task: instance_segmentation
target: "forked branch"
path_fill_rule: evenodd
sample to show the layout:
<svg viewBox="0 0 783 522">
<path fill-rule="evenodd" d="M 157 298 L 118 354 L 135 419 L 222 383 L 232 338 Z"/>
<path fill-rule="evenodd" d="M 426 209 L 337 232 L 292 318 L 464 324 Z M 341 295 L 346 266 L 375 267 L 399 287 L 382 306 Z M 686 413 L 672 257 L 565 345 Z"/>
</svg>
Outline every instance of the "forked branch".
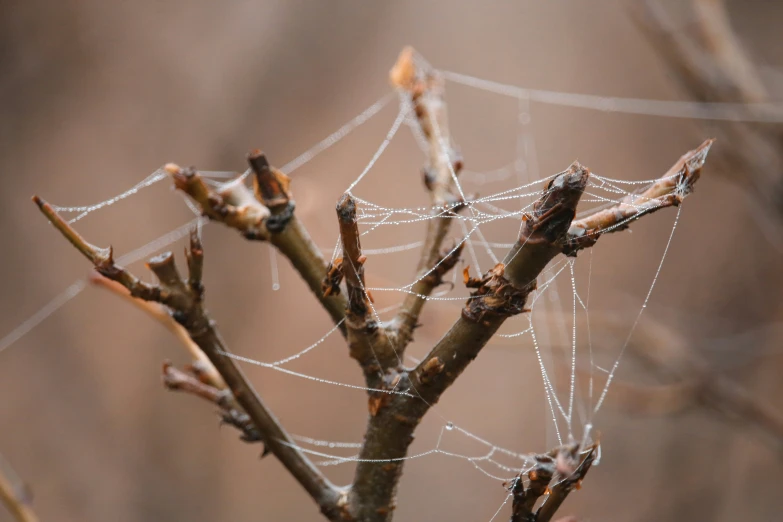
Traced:
<svg viewBox="0 0 783 522">
<path fill-rule="evenodd" d="M 305 228 L 295 215 L 295 204 L 290 191 L 290 180 L 283 173 L 271 166 L 263 153 L 257 150 L 248 154 L 248 161 L 254 176 L 255 194 L 246 187 L 241 179 L 221 185 L 217 190 L 210 188 L 195 169 L 183 169 L 173 164 L 166 165 L 166 170 L 171 176 L 176 188 L 186 193 L 198 206 L 204 215 L 231 228 L 238 230 L 247 239 L 269 241 L 287 258 L 308 286 L 343 334 L 347 333 L 343 324 L 346 301 L 342 295 L 323 295 L 321 284 L 327 272 L 327 263 Z"/>
<path fill-rule="evenodd" d="M 456 248 L 442 249 L 444 241 L 457 214 L 465 205 L 456 185 L 456 179 L 462 168 L 463 162 L 451 141 L 444 95 L 444 80 L 436 70 L 416 61 L 417 55 L 410 46 L 403 50 L 390 74 L 391 83 L 409 99 L 413 107 L 421 134 L 426 140 L 428 147 L 428 162 L 424 169 L 424 183 L 429 193 L 432 206 L 420 258 L 416 270 L 416 279 L 395 318 L 388 327 L 389 334 L 395 337 L 395 346 L 400 357 L 411 340 L 426 300 L 443 281 L 444 275 L 455 266 L 459 259 L 463 244 Z"/>
<path fill-rule="evenodd" d="M 591 213 L 584 220 L 573 221 L 579 201 L 588 183 L 589 171 L 576 162 L 565 172 L 551 180 L 529 214 L 525 216 L 522 234 L 502 262 L 481 277 L 473 279 L 465 269 L 465 281 L 468 287 L 474 289 L 459 318 L 451 328 L 410 373 L 404 371 L 392 380 L 394 389 L 408 394 L 392 395 L 372 411 L 349 499 L 350 512 L 359 520 L 389 521 L 394 508 L 394 498 L 404 459 L 416 428 L 425 414 L 440 398 L 478 354 L 508 317 L 524 312 L 529 293 L 535 289 L 536 279 L 551 260 L 561 253 L 571 255 L 594 244 L 600 232 L 607 232 L 619 225 L 651 212 L 652 208 L 627 202 L 606 213 Z M 697 179 L 709 148 L 710 141 L 683 156 L 673 168 L 647 191 L 647 196 L 656 198 L 657 207 L 679 204 Z M 547 508 L 540 516 L 547 521 L 577 482 L 565 481 L 560 488 L 552 487 Z M 590 241 L 578 240 L 586 234 L 572 234 L 575 224 L 579 230 L 593 230 Z M 580 478 L 586 473 L 592 460 L 584 458 Z"/>
<path fill-rule="evenodd" d="M 123 285 L 134 297 L 163 304 L 171 310 L 172 317 L 185 328 L 193 341 L 206 355 L 220 374 L 235 398 L 250 418 L 260 434 L 266 449 L 273 453 L 308 492 L 330 520 L 340 520 L 338 502 L 342 495 L 297 447 L 232 359 L 225 356 L 229 351 L 216 327 L 203 306 L 203 288 L 200 278 L 203 260 L 203 249 L 196 231 L 191 232 L 188 260 L 190 275 L 186 281 L 181 278 L 170 253 L 159 255 L 149 261 L 147 265 L 157 277 L 159 284 L 153 285 L 142 282 L 128 271 L 114 263 L 111 248 L 101 249 L 87 242 L 45 202 L 36 196 L 32 199 L 51 223 L 84 255 L 89 259 L 100 274 Z"/>
<path fill-rule="evenodd" d="M 472 276 L 468 266 L 463 273 L 466 286 L 473 290 L 458 319 L 413 370 L 401 365 L 402 349 L 410 342 L 424 303 L 459 259 L 460 249 L 442 250 L 452 219 L 467 204 L 456 180 L 462 164 L 450 140 L 441 77 L 418 60 L 412 48 L 404 50 L 392 73 L 392 83 L 410 99 L 430 154 L 424 178 L 433 204 L 414 286 L 394 321 L 384 327 L 378 323 L 366 285 L 356 205 L 350 194 L 343 195 L 336 208 L 344 256 L 329 266 L 296 216 L 288 177 L 270 165 L 263 153 L 254 150 L 247 158 L 254 176 L 254 194 L 238 180 L 213 190 L 194 170 L 166 165 L 176 187 L 192 197 L 205 216 L 240 231 L 246 238 L 268 241 L 287 257 L 346 336 L 352 356 L 359 361 L 371 388 L 367 428 L 350 490 L 334 487 L 298 448 L 233 361 L 203 302 L 203 249 L 195 230 L 186 253 L 189 276 L 182 279 L 169 252 L 155 257 L 148 264 L 160 283 L 149 285 L 114 263 L 111 248 L 101 249 L 85 241 L 47 204 L 35 196 L 35 202 L 53 225 L 92 263 L 99 274 L 127 289 L 127 295 L 151 304 L 145 311 L 158 315 L 164 306 L 176 322 L 189 339 L 209 360 L 228 389 L 223 389 L 217 379 L 204 379 L 195 366 L 187 373 L 165 364 L 163 377 L 167 388 L 187 392 L 218 406 L 224 420 L 242 431 L 244 440 L 263 442 L 319 505 L 324 515 L 332 521 L 390 522 L 394 511 L 396 491 L 406 454 L 421 419 L 483 349 L 507 318 L 524 312 L 539 275 L 559 254 L 572 255 L 593 245 L 602 234 L 622 229 L 639 217 L 665 207 L 678 205 L 697 182 L 712 140 L 682 157 L 667 174 L 642 193 L 576 220 L 577 207 L 590 179 L 589 170 L 576 162 L 548 183 L 529 213 L 524 216 L 521 235 L 501 262 L 484 274 Z M 593 462 L 596 445 L 584 448 L 575 445 L 558 449 L 540 458 L 526 489 L 520 476 L 514 484 L 513 522 L 549 522 L 568 494 L 579 485 Z M 545 495 L 544 503 L 534 512 L 536 502 Z M 344 279 L 347 292 L 340 290 Z"/>
</svg>

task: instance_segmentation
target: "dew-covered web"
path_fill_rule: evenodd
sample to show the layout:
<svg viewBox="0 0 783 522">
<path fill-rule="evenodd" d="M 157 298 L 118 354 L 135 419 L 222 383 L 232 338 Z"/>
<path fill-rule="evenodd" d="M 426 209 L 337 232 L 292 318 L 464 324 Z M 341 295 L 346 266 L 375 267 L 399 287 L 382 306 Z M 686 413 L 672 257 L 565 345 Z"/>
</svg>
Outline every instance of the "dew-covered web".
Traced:
<svg viewBox="0 0 783 522">
<path fill-rule="evenodd" d="M 680 207 L 670 215 L 671 230 L 656 270 L 648 275 L 649 285 L 642 304 L 627 325 L 627 333 L 616 346 L 601 348 L 611 354 L 609 364 L 598 364 L 593 344 L 590 320 L 593 249 L 575 258 L 557 257 L 542 273 L 527 305 L 531 310 L 505 325 L 495 338 L 533 355 L 539 376 L 537 385 L 543 388 L 547 421 L 556 445 L 576 441 L 587 445 L 596 439 L 595 416 L 601 410 L 628 345 L 653 293 L 680 217 Z M 453 179 L 462 196 L 478 187 L 483 196 L 469 198 L 467 211 L 447 213 L 455 222 L 451 228 L 453 250 L 463 245 L 463 267 L 469 264 L 472 275 L 480 274 L 501 261 L 517 236 L 497 235 L 492 225 L 511 222 L 517 225 L 541 195 L 545 182 L 558 174 L 543 175 L 539 172 L 533 128 L 532 105 L 551 104 L 603 111 L 667 117 L 754 121 L 781 121 L 780 112 L 767 107 L 732 104 L 708 104 L 607 97 L 521 88 L 441 70 L 444 80 L 516 99 L 517 131 L 515 153 L 503 167 L 490 170 L 465 170 Z M 428 146 L 418 125 L 407 93 L 387 94 L 323 140 L 281 168 L 284 173 L 291 174 L 395 102 L 399 107 L 377 149 L 366 151 L 368 162 L 344 189 L 356 199 L 362 240 L 385 237 L 389 227 L 409 227 L 412 232 L 404 237 L 416 238 L 421 224 L 434 218 L 429 206 L 398 207 L 381 200 L 369 200 L 363 192 L 386 149 L 402 132 L 411 132 L 425 152 Z M 405 456 L 403 460 L 423 459 L 438 455 L 464 461 L 490 480 L 506 483 L 534 464 L 533 454 L 551 449 L 547 447 L 503 447 L 484 438 L 481 424 L 445 417 L 437 406 L 431 415 L 441 426 L 429 449 Z M 292 379 L 307 379 L 326 386 L 344 387 L 364 394 L 366 387 L 292 370 L 290 365 L 322 348 L 339 328 L 339 324 L 278 361 L 261 361 L 242 355 L 230 355 L 237 360 L 285 374 Z M 650 172 L 646 181 L 619 180 L 592 173 L 580 207 L 583 213 L 605 208 L 657 181 L 661 173 Z M 359 442 L 323 440 L 313 433 L 294 436 L 298 448 L 326 468 L 359 462 Z M 86 280 L 77 280 L 0 340 L 1 353 L 84 290 Z M 134 195 L 168 177 L 160 168 L 129 189 L 93 206 L 53 207 L 73 223 Z M 206 226 L 208 221 L 190 201 L 184 200 L 194 213 L 194 219 L 116 260 L 123 265 L 146 257 L 183 238 L 194 225 Z M 444 307 L 444 315 L 455 319 L 468 294 L 459 280 L 459 266 L 450 272 L 450 279 L 425 298 L 431 307 Z M 421 249 L 424 241 L 414 241 L 363 249 L 367 257 L 394 256 Z M 369 285 L 365 290 L 375 295 L 392 294 L 401 298 L 414 292 L 413 287 L 426 273 L 399 284 Z M 210 184 L 245 183 L 249 173 L 199 172 Z M 461 437 L 480 450 L 470 454 L 449 450 L 448 441 Z M 277 254 L 269 247 L 272 289 L 280 289 Z M 371 309 L 379 322 L 392 318 L 399 305 Z M 325 256 L 333 261 L 341 255 L 339 236 L 332 245 L 323 245 Z M 503 494 L 501 506 L 486 518 L 492 520 L 500 514 L 511 496 Z M 426 351 L 405 354 L 406 364 L 415 363 Z M 410 394 L 395 390 L 377 390 L 392 394 Z M 374 179 L 372 183 L 385 184 L 384 179 Z"/>
</svg>

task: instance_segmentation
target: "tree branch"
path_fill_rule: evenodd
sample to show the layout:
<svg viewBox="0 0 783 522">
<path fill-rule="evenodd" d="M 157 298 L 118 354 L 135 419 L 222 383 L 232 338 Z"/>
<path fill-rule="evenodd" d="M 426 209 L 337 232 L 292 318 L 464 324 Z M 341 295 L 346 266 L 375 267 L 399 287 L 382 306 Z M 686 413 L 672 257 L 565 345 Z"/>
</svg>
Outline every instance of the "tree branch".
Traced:
<svg viewBox="0 0 783 522">
<path fill-rule="evenodd" d="M 508 317 L 524 312 L 528 295 L 535 287 L 537 278 L 551 260 L 561 253 L 572 255 L 576 252 L 571 234 L 577 205 L 588 181 L 589 170 L 575 162 L 568 170 L 551 180 L 534 206 L 531 214 L 525 216 L 522 235 L 502 261 L 481 278 L 471 278 L 465 269 L 465 280 L 468 287 L 475 289 L 462 311 L 461 316 L 415 369 L 408 373 L 404 371 L 388 379 L 388 386 L 415 396 L 391 395 L 371 415 L 349 498 L 349 510 L 356 519 L 372 521 L 389 521 L 394 507 L 394 498 L 404 459 L 416 428 L 425 414 L 479 353 Z M 661 179 L 650 194 L 672 205 L 686 195 L 696 181 L 708 149 L 708 142 L 693 154 L 686 154 L 670 171 L 677 175 Z M 591 213 L 582 224 L 598 223 L 597 230 L 604 232 L 610 231 L 600 226 L 622 216 L 635 218 L 651 211 L 640 212 L 635 207 L 632 215 L 626 213 L 622 212 L 603 214 Z M 573 485 L 565 485 L 550 505 L 551 515 Z M 592 246 L 594 241 L 580 243 L 581 248 Z M 669 197 L 673 189 L 676 196 Z"/>
<path fill-rule="evenodd" d="M 594 462 L 597 445 L 589 446 L 586 452 L 579 454 L 579 446 L 575 445 L 571 447 L 562 447 L 556 450 L 556 472 L 555 476 L 556 484 L 550 487 L 549 495 L 536 513 L 536 522 L 550 522 L 557 511 L 571 491 L 581 488 L 581 482 Z M 574 464 L 578 464 L 573 470 L 568 467 Z"/>
<path fill-rule="evenodd" d="M 30 505 L 30 493 L 28 488 L 19 478 L 8 462 L 0 454 L 0 501 L 14 518 L 18 522 L 38 522 L 38 518 Z"/>
<path fill-rule="evenodd" d="M 547 493 L 551 481 L 555 473 L 555 461 L 550 455 L 536 455 L 536 465 L 527 473 L 529 483 L 526 488 L 521 472 L 515 479 L 510 490 L 513 496 L 511 522 L 536 522 L 536 513 L 535 506 L 538 500 Z"/>
<path fill-rule="evenodd" d="M 370 417 L 349 500 L 350 509 L 354 517 L 363 521 L 388 521 L 393 510 L 396 488 L 401 472 L 404 457 L 413 438 L 413 432 L 425 414 L 475 357 L 507 317 L 523 312 L 527 296 L 535 287 L 535 279 L 549 261 L 559 253 L 565 243 L 565 237 L 588 178 L 587 169 L 575 163 L 569 170 L 553 179 L 534 206 L 532 215 L 527 216 L 523 234 L 504 260 L 481 279 L 467 281 L 476 290 L 468 301 L 459 319 L 415 369 L 409 374 L 403 372 L 392 380 L 393 388 L 419 396 L 390 395 Z"/>
<path fill-rule="evenodd" d="M 168 361 L 163 364 L 162 382 L 168 390 L 184 392 L 200 398 L 219 407 L 222 422 L 238 429 L 243 434 L 239 437 L 246 442 L 263 442 L 263 438 L 250 417 L 238 407 L 232 393 L 226 389 L 220 389 L 202 381 L 199 375 L 199 371 L 191 366 L 186 368 L 190 373 L 179 370 Z M 262 456 L 268 454 L 269 450 L 265 447 Z"/>
<path fill-rule="evenodd" d="M 206 355 L 221 375 L 238 402 L 249 416 L 262 438 L 266 448 L 274 454 L 317 503 L 325 516 L 331 520 L 340 520 L 341 509 L 338 504 L 343 494 L 327 480 L 305 455 L 299 451 L 296 445 L 264 403 L 243 373 L 231 358 L 224 356 L 229 350 L 203 306 L 203 289 L 200 279 L 202 247 L 195 231 L 191 234 L 189 265 L 193 271 L 187 281 L 180 277 L 170 253 L 165 253 L 150 260 L 147 266 L 153 271 L 159 281 L 159 285 L 150 285 L 142 282 L 125 269 L 114 264 L 111 249 L 101 249 L 88 243 L 57 214 L 48 203 L 35 196 L 33 199 L 47 219 L 86 257 L 91 261 L 100 274 L 125 286 L 132 296 L 166 305 L 172 312 L 172 317 L 186 329 L 191 338 Z"/>
<path fill-rule="evenodd" d="M 294 213 L 295 203 L 289 191 L 289 181 L 287 176 L 270 165 L 264 154 L 257 150 L 248 154 L 248 160 L 255 175 L 254 185 L 257 199 L 265 204 L 272 214 L 265 224 L 269 234 L 269 241 L 288 259 L 329 314 L 344 336 L 346 332 L 344 323 L 346 304 L 344 297 L 337 295 L 324 295 L 321 286 L 323 280 L 327 273 L 327 263 L 305 228 Z"/>
<path fill-rule="evenodd" d="M 365 289 L 364 265 L 367 257 L 362 255 L 355 200 L 348 194 L 344 194 L 337 203 L 336 209 L 342 246 L 343 257 L 330 264 L 327 277 L 323 281 L 324 295 L 331 295 L 340 293 L 339 281 L 344 277 L 347 290 L 346 326 L 348 333 L 347 338 L 351 356 L 358 361 L 364 372 L 368 383 L 372 388 L 378 385 L 378 378 L 388 368 L 395 366 L 399 363 L 399 359 L 388 337 L 385 329 L 381 327 L 372 310 L 372 297 Z"/>
<path fill-rule="evenodd" d="M 176 188 L 183 191 L 195 201 L 204 215 L 231 228 L 238 230 L 246 239 L 269 241 L 289 260 L 336 324 L 343 321 L 346 302 L 342 296 L 323 296 L 321 289 L 321 283 L 327 271 L 326 261 L 304 227 L 294 214 L 295 205 L 289 190 L 290 181 L 283 173 L 271 166 L 263 153 L 257 150 L 248 154 L 248 161 L 254 175 L 255 196 L 241 181 L 235 181 L 222 185 L 219 190 L 212 190 L 194 169 L 183 169 L 171 163 L 164 168 L 172 177 Z M 340 324 L 340 330 L 345 336 L 346 332 L 344 325 Z"/>
<path fill-rule="evenodd" d="M 710 149 L 715 140 L 711 139 L 702 143 L 699 147 L 686 153 L 659 179 L 640 194 L 626 196 L 621 202 L 608 208 L 590 214 L 573 222 L 568 232 L 567 255 L 575 255 L 578 251 L 595 243 L 601 234 L 625 230 L 634 221 L 645 215 L 670 206 L 678 206 L 686 196 L 692 192 L 693 186 L 698 180 Z"/>
<path fill-rule="evenodd" d="M 570 492 L 578 488 L 592 465 L 597 444 L 591 445 L 581 452 L 578 443 L 568 446 L 561 446 L 544 455 L 536 455 L 536 465 L 527 473 L 529 484 L 525 487 L 521 473 L 514 481 L 511 490 L 513 497 L 511 522 L 550 522 L 552 518 Z M 548 496 L 536 512 L 535 505 L 544 494 Z M 549 485 L 554 479 L 554 485 Z"/>
<path fill-rule="evenodd" d="M 388 327 L 389 333 L 395 336 L 395 345 L 400 356 L 411 339 L 426 299 L 442 281 L 443 276 L 457 264 L 463 245 L 441 252 L 442 244 L 457 213 L 465 206 L 456 186 L 455 179 L 461 171 L 463 163 L 451 142 L 444 96 L 444 82 L 436 70 L 415 63 L 415 51 L 410 46 L 403 50 L 390 74 L 391 83 L 400 91 L 409 96 L 422 134 L 427 142 L 429 150 L 428 164 L 424 169 L 424 182 L 432 201 L 431 218 L 427 220 L 426 235 L 419 262 L 416 269 L 416 282 L 406 296 L 398 313 Z"/>
</svg>

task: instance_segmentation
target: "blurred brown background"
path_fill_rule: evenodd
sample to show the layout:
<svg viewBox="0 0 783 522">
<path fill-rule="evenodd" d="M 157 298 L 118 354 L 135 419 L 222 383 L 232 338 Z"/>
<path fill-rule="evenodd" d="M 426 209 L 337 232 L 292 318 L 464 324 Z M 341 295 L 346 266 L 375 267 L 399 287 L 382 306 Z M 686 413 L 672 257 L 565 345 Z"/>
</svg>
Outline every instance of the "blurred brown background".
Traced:
<svg viewBox="0 0 783 522">
<path fill-rule="evenodd" d="M 47 2 L 31 0 L 3 3 L 0 38 L 0 130 L 2 269 L 0 336 L 11 330 L 88 271 L 84 260 L 47 225 L 28 200 L 34 192 L 60 205 L 86 205 L 117 195 L 169 160 L 207 170 L 244 170 L 244 154 L 261 146 L 278 166 L 289 161 L 388 92 L 387 72 L 403 45 L 413 44 L 434 66 L 525 87 L 643 98 L 681 98 L 656 54 L 628 18 L 625 2 L 572 0 L 501 2 L 339 2 L 269 1 Z M 0 450 L 32 487 L 39 516 L 46 521 L 188 521 L 319 520 L 315 505 L 272 457 L 259 461 L 259 448 L 238 442 L 231 428 L 219 429 L 209 405 L 162 390 L 158 368 L 163 358 L 185 363 L 184 353 L 166 331 L 113 296 L 90 287 L 0 355 Z M 769 521 L 781 519 L 783 459 L 779 439 L 701 407 L 676 416 L 635 415 L 607 404 L 595 420 L 603 446 L 603 460 L 562 510 L 593 521 Z M 760 230 L 742 186 L 708 163 L 704 178 L 686 204 L 671 249 L 646 314 L 675 331 L 722 374 L 744 384 L 754 396 L 783 412 L 780 254 Z M 281 359 L 316 341 L 330 328 L 328 319 L 281 257 L 281 290 L 273 293 L 267 245 L 248 243 L 224 227 L 205 227 L 208 304 L 234 351 L 266 361 Z M 540 173 L 556 173 L 576 158 L 602 175 L 626 180 L 660 176 L 679 156 L 709 136 L 696 121 L 532 105 L 532 123 Z M 521 452 L 544 451 L 553 443 L 541 381 L 528 340 L 490 345 L 437 408 L 441 416 L 492 442 Z M 502 486 L 463 460 L 436 455 L 408 462 L 401 485 L 397 520 L 489 520 L 506 496 Z M 591 306 L 630 324 L 646 293 L 669 234 L 674 213 L 668 211 L 642 221 L 631 234 L 605 238 L 594 251 Z M 247 367 L 260 392 L 291 432 L 327 440 L 359 441 L 364 428 L 366 407 L 363 393 Z M 395 116 L 391 108 L 293 175 L 297 211 L 320 246 L 334 245 L 333 203 L 369 160 Z M 453 134 L 471 171 L 505 166 L 515 157 L 517 101 L 455 85 L 447 86 Z M 165 181 L 78 223 L 78 229 L 92 241 L 126 253 L 192 218 L 190 212 Z M 781 94 L 783 4 L 761 0 L 729 3 L 732 22 L 775 96 Z M 419 174 L 422 158 L 405 127 L 377 166 L 354 192 L 363 198 L 392 206 L 426 205 Z M 336 335 L 291 368 L 318 377 L 359 384 L 359 373 Z M 410 280 L 417 255 L 375 257 L 367 264 L 372 286 L 402 285 Z M 413 352 L 422 354 L 458 314 L 458 302 L 430 306 Z M 420 229 L 396 227 L 367 239 L 370 248 L 419 240 Z M 413 452 L 432 449 L 444 420 L 432 414 L 419 431 Z M 619 378 L 628 383 L 650 377 L 630 356 Z M 455 436 L 446 449 L 481 455 L 487 449 Z M 598 331 L 593 342 L 617 352 L 619 336 Z M 337 484 L 351 481 L 351 465 L 326 469 Z M 511 241 L 516 225 L 492 229 L 492 241 Z M 514 186 L 507 182 L 470 188 L 485 195 Z M 382 305 L 396 302 L 397 293 L 381 296 Z M 562 308 L 568 312 L 571 298 L 566 285 Z"/>
</svg>

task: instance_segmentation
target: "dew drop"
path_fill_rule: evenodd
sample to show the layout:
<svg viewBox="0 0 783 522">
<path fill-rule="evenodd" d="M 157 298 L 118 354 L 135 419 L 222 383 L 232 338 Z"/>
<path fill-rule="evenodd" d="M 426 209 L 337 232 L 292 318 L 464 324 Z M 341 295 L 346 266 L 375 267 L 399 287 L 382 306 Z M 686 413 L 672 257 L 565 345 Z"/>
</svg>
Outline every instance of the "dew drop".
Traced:
<svg viewBox="0 0 783 522">
<path fill-rule="evenodd" d="M 450 431 L 453 430 L 454 426 L 452 422 L 448 421 L 445 427 L 445 429 Z"/>
</svg>

